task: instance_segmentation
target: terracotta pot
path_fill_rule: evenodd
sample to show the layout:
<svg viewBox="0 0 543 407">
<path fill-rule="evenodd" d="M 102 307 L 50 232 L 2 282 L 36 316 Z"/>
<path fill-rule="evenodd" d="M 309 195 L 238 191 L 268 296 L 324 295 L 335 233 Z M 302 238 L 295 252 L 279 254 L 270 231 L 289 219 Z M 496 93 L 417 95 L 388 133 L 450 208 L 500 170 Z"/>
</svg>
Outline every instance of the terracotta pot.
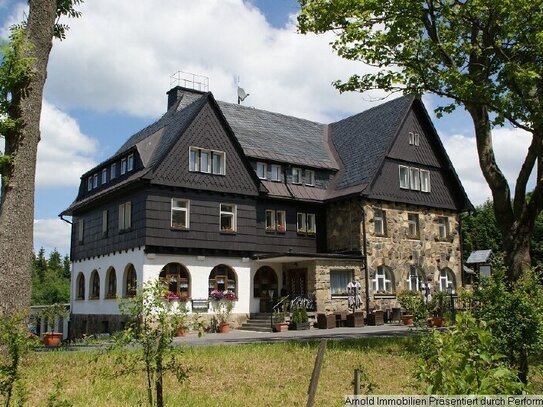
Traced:
<svg viewBox="0 0 543 407">
<path fill-rule="evenodd" d="M 432 325 L 435 327 L 442 327 L 444 322 L 442 317 L 432 317 Z"/>
<path fill-rule="evenodd" d="M 229 333 L 230 331 L 230 324 L 228 323 L 220 323 L 219 326 L 219 333 Z"/>
<path fill-rule="evenodd" d="M 63 338 L 63 334 L 61 333 L 45 333 L 43 336 L 43 344 L 48 347 L 56 347 L 60 346 Z"/>
<path fill-rule="evenodd" d="M 402 318 L 403 324 L 407 326 L 412 326 L 413 324 L 413 315 L 407 314 L 405 315 L 403 315 Z"/>
<path fill-rule="evenodd" d="M 288 331 L 288 323 L 284 322 L 285 323 L 276 323 L 275 326 L 275 331 L 278 332 L 284 332 Z"/>
<path fill-rule="evenodd" d="M 186 336 L 187 332 L 187 327 L 183 326 L 179 327 L 178 327 L 176 332 L 176 336 Z"/>
</svg>

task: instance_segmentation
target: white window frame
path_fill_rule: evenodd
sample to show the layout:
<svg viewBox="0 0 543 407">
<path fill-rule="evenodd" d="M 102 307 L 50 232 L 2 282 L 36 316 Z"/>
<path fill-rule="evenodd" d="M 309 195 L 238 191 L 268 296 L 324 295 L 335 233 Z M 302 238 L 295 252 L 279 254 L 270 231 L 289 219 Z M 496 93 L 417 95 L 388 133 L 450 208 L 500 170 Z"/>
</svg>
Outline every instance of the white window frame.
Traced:
<svg viewBox="0 0 543 407">
<path fill-rule="evenodd" d="M 106 210 L 103 210 L 102 215 L 102 234 L 103 236 L 107 236 L 108 232 L 108 220 L 109 216 L 107 208 Z"/>
<path fill-rule="evenodd" d="M 116 178 L 116 163 L 112 163 L 110 167 L 110 180 L 112 180 Z"/>
<path fill-rule="evenodd" d="M 127 160 L 128 159 L 124 158 L 122 159 L 121 160 L 120 171 L 120 175 L 124 175 L 126 173 L 127 165 Z"/>
<path fill-rule="evenodd" d="M 413 266 L 411 266 L 409 272 L 407 280 L 407 290 L 414 291 L 421 291 L 424 285 L 424 277 L 422 273 L 417 267 Z"/>
<path fill-rule="evenodd" d="M 297 213 L 297 232 L 300 233 L 305 233 L 307 232 L 306 213 L 298 212 Z"/>
<path fill-rule="evenodd" d="M 399 176 L 400 188 L 403 189 L 409 189 L 409 167 L 401 165 L 399 165 Z M 402 177 L 402 172 L 404 172 L 404 177 Z"/>
<path fill-rule="evenodd" d="M 454 294 L 455 284 L 455 277 L 451 270 L 446 269 L 442 269 L 440 272 L 440 291 L 444 291 L 447 292 L 447 288 L 452 285 L 453 292 Z"/>
<path fill-rule="evenodd" d="M 374 209 L 374 234 L 378 236 L 386 236 L 386 213 L 384 210 L 380 209 Z"/>
<path fill-rule="evenodd" d="M 295 168 L 292 168 L 292 183 L 295 184 L 302 184 L 303 178 L 302 173 L 302 169 L 297 167 L 293 167 Z"/>
<path fill-rule="evenodd" d="M 431 191 L 430 176 L 430 171 L 421 169 L 420 172 L 420 190 L 423 192 L 429 193 Z"/>
<path fill-rule="evenodd" d="M 221 151 L 212 151 L 211 154 L 211 159 L 212 173 L 216 175 L 225 175 L 226 167 L 226 153 Z M 215 158 L 219 156 L 219 170 L 216 169 L 215 162 Z"/>
<path fill-rule="evenodd" d="M 313 213 L 307 213 L 306 216 L 306 229 L 308 234 L 316 234 L 316 215 Z"/>
<path fill-rule="evenodd" d="M 127 230 L 131 228 L 131 201 L 129 201 L 119 205 L 119 232 Z"/>
<path fill-rule="evenodd" d="M 101 181 L 102 185 L 106 184 L 107 182 L 107 168 L 104 168 L 102 171 L 102 179 Z"/>
<path fill-rule="evenodd" d="M 259 179 L 267 179 L 267 164 L 263 162 L 257 162 L 256 171 L 257 175 Z"/>
<path fill-rule="evenodd" d="M 237 230 L 237 205 L 233 204 L 225 203 L 220 203 L 220 209 L 219 228 L 221 232 L 236 232 Z M 230 229 L 222 229 L 222 221 L 223 217 L 228 217 L 232 219 L 231 222 L 232 228 Z M 232 211 L 228 211 L 223 207 L 230 206 L 232 207 Z"/>
<path fill-rule="evenodd" d="M 280 182 L 282 181 L 282 169 L 280 165 L 272 164 L 271 167 L 271 181 Z"/>
<path fill-rule="evenodd" d="M 286 211 L 282 210 L 278 210 L 277 212 L 276 210 L 276 228 L 277 232 L 281 233 L 285 233 L 286 231 L 287 224 L 286 223 Z M 281 219 L 282 217 L 282 221 L 281 223 Z"/>
<path fill-rule="evenodd" d="M 212 159 L 212 155 L 210 150 L 206 150 L 202 149 L 199 152 L 199 162 L 200 172 L 205 173 L 211 174 L 212 173 L 211 164 Z M 205 162 L 204 161 L 204 157 L 206 157 Z"/>
<path fill-rule="evenodd" d="M 374 293 L 379 293 L 392 294 L 394 289 L 392 274 L 391 270 L 390 270 L 384 266 L 378 266 L 376 271 L 372 280 L 372 288 Z"/>
<path fill-rule="evenodd" d="M 127 158 L 127 172 L 129 172 L 133 170 L 134 168 L 134 154 L 129 154 Z"/>
<path fill-rule="evenodd" d="M 415 146 L 419 146 L 420 144 L 420 135 L 419 133 L 415 133 L 414 136 L 414 144 Z"/>
<path fill-rule="evenodd" d="M 98 186 L 98 174 L 93 174 L 93 188 L 97 188 Z"/>
<path fill-rule="evenodd" d="M 420 171 L 419 169 L 414 167 L 410 167 L 409 170 L 409 188 L 412 190 L 420 190 Z"/>
<path fill-rule="evenodd" d="M 305 172 L 305 185 L 310 186 L 315 186 L 315 171 L 306 169 Z"/>
<path fill-rule="evenodd" d="M 449 235 L 449 222 L 448 217 L 443 216 L 438 218 L 438 235 L 440 239 L 446 239 Z"/>
<path fill-rule="evenodd" d="M 183 199 L 179 198 L 171 198 L 171 222 L 170 227 L 176 229 L 189 229 L 190 225 L 190 200 Z M 184 214 L 185 226 L 179 225 L 174 225 L 174 212 L 179 212 Z M 183 202 L 186 206 L 178 206 L 178 202 Z"/>
<path fill-rule="evenodd" d="M 409 213 L 408 216 L 408 238 L 413 239 L 419 239 L 420 237 L 420 219 L 418 214 L 413 213 Z M 415 233 L 411 233 L 413 229 Z"/>
<path fill-rule="evenodd" d="M 275 231 L 276 229 L 276 214 L 275 210 L 267 209 L 265 212 L 265 227 L 266 231 Z"/>
<path fill-rule="evenodd" d="M 93 177 L 91 176 L 88 177 L 87 186 L 87 190 L 90 191 L 93 189 Z"/>
<path fill-rule="evenodd" d="M 200 154 L 199 153 L 200 149 L 194 147 L 190 147 L 189 150 L 189 171 L 194 172 L 199 172 L 199 158 Z"/>
<path fill-rule="evenodd" d="M 217 175 L 226 175 L 226 153 L 222 151 L 207 149 L 191 146 L 189 148 L 189 172 L 198 172 Z M 202 154 L 207 155 L 207 165 L 202 164 Z M 217 170 L 216 159 L 218 159 L 219 168 Z"/>
</svg>

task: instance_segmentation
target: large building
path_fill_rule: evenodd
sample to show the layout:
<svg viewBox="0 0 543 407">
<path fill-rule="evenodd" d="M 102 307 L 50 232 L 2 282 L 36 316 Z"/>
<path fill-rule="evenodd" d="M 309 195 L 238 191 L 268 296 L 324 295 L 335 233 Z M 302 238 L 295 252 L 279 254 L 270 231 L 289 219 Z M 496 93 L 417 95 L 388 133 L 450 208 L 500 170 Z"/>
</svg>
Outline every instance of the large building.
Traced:
<svg viewBox="0 0 543 407">
<path fill-rule="evenodd" d="M 269 311 L 269 299 L 285 294 L 313 298 L 320 313 L 347 309 L 346 287 L 353 279 L 361 284 L 363 308 L 378 309 L 394 305 L 396 292 L 405 289 L 418 290 L 429 282 L 436 290 L 462 284 L 462 271 L 459 213 L 472 207 L 421 101 L 413 97 L 401 97 L 335 123 L 324 124 L 215 100 L 212 94 L 178 86 L 168 91 L 168 110 L 158 121 L 130 137 L 113 156 L 83 175 L 76 201 L 60 215 L 73 217 L 71 245 L 72 275 L 71 323 L 72 335 L 117 330 L 124 323 L 118 308 L 118 297 L 130 297 L 143 283 L 161 277 L 167 281 L 171 290 L 201 312 L 207 312 L 207 298 L 212 289 L 235 291 L 237 298 L 232 316 L 239 323 L 254 313 Z"/>
</svg>

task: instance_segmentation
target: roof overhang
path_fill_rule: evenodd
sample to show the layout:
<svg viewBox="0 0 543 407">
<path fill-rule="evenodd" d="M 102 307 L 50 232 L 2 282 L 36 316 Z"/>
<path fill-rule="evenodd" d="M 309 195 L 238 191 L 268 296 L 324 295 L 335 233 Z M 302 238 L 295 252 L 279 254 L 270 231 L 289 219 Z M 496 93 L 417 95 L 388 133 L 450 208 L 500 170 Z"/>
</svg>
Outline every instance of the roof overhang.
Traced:
<svg viewBox="0 0 543 407">
<path fill-rule="evenodd" d="M 322 253 L 314 254 L 316 253 L 284 253 L 280 254 L 261 254 L 253 255 L 253 260 L 259 263 L 288 263 L 308 261 L 327 260 L 331 260 L 364 261 L 364 257 L 362 255 L 348 254 Z"/>
</svg>

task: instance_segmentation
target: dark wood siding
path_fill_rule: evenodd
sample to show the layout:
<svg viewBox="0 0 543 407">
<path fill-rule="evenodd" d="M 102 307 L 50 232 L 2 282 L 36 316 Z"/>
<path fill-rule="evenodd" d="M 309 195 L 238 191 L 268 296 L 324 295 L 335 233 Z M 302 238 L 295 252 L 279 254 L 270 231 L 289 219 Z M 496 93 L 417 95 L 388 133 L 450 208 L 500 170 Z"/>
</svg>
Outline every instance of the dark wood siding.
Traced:
<svg viewBox="0 0 543 407">
<path fill-rule="evenodd" d="M 258 184 L 252 171 L 246 162 L 241 150 L 227 133 L 215 112 L 209 104 L 206 104 L 188 128 L 179 138 L 171 150 L 157 168 L 154 174 L 153 183 L 198 189 L 204 189 L 209 191 L 233 193 L 256 196 L 258 192 Z M 215 175 L 189 171 L 189 146 L 226 152 L 226 175 Z"/>
<path fill-rule="evenodd" d="M 108 202 L 94 207 L 90 210 L 74 214 L 73 221 L 71 243 L 71 252 L 72 260 L 77 260 L 133 248 L 144 245 L 145 221 L 145 194 L 142 190 L 140 193 L 136 192 L 112 199 Z M 131 202 L 131 228 L 126 231 L 119 231 L 119 205 L 129 201 Z M 108 232 L 105 237 L 102 232 L 102 213 L 107 209 L 108 211 Z M 83 243 L 78 243 L 78 222 L 80 218 L 84 219 L 84 236 Z"/>
</svg>

